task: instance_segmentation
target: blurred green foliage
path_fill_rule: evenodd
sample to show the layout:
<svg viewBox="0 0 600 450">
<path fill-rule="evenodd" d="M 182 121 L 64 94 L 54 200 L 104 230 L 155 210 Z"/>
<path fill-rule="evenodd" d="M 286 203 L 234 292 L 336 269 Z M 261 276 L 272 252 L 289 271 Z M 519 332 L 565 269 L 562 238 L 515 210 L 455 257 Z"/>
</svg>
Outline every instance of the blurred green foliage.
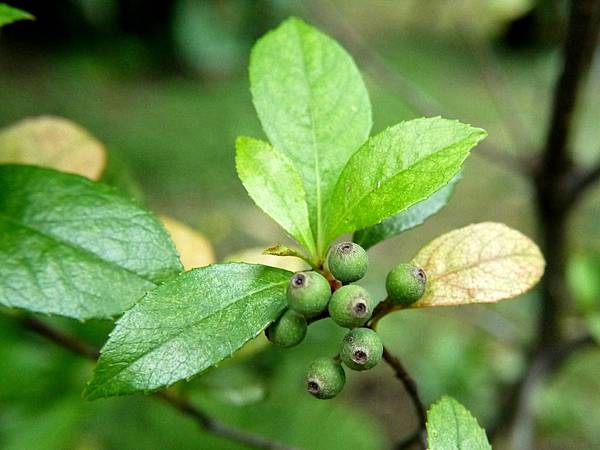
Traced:
<svg viewBox="0 0 600 450">
<path fill-rule="evenodd" d="M 93 40 L 38 48 L 19 43 L 10 33 L 21 24 L 10 26 L 0 41 L 0 127 L 30 115 L 51 114 L 65 116 L 87 128 L 108 146 L 115 163 L 106 180 L 142 195 L 154 210 L 181 218 L 211 237 L 220 256 L 252 246 L 266 246 L 285 240 L 278 227 L 254 206 L 235 177 L 233 141 L 238 134 L 262 136 L 249 94 L 246 72 L 249 47 L 257 36 L 289 14 L 298 14 L 344 40 L 344 29 L 334 27 L 340 18 L 382 55 L 386 65 L 443 107 L 446 115 L 489 130 L 489 141 L 512 151 L 534 151 L 541 145 L 555 70 L 557 48 L 514 50 L 492 46 L 492 52 L 503 78 L 490 86 L 483 68 L 465 39 L 485 46 L 503 33 L 509 20 L 528 12 L 533 3 L 526 0 L 448 3 L 440 1 L 308 2 L 310 9 L 286 0 L 261 1 L 258 12 L 243 1 L 178 2 L 171 23 L 175 57 L 172 67 L 157 65 L 154 46 L 134 35 L 114 36 L 120 2 L 82 1 L 84 26 L 100 36 Z M 312 399 L 302 391 L 303 372 L 314 355 L 334 353 L 340 330 L 328 322 L 312 326 L 306 342 L 290 351 L 268 348 L 256 358 L 234 361 L 178 387 L 189 392 L 194 400 L 220 419 L 309 449 L 380 449 L 411 432 L 416 422 L 409 401 L 384 365 L 367 374 L 351 374 L 348 387 L 339 400 L 326 403 Z M 65 450 L 238 448 L 231 443 L 198 431 L 195 425 L 150 398 L 135 397 L 86 403 L 79 396 L 91 373 L 91 365 L 17 328 L 3 315 L 0 319 L 0 449 Z M 532 339 L 537 297 L 534 292 L 512 302 L 491 306 L 395 313 L 380 324 L 385 343 L 406 361 L 428 402 L 448 393 L 464 404 L 485 426 L 493 422 L 498 396 L 497 385 L 515 379 L 523 365 L 521 347 Z M 533 207 L 527 185 L 516 175 L 480 157 L 471 158 L 448 208 L 420 227 L 372 250 L 370 271 L 363 283 L 382 298 L 386 271 L 439 233 L 480 220 L 497 220 L 533 235 Z M 537 399 L 539 448 L 581 450 L 600 447 L 600 413 L 594 403 L 600 388 L 595 374 L 600 370 L 600 352 L 592 349 L 575 357 Z M 374 109 L 374 133 L 399 120 L 420 116 L 394 87 L 394 82 L 374 76 L 357 53 L 358 65 L 365 70 Z M 596 121 L 600 114 L 600 72 L 596 66 L 591 75 L 575 143 L 578 160 L 595 160 L 600 134 Z M 598 189 L 587 197 L 571 227 L 574 248 L 583 253 L 600 250 Z M 57 325 L 100 345 L 111 328 L 109 323 L 95 322 L 86 325 L 55 319 Z M 534 138 L 530 143 L 512 137 L 497 99 L 508 100 L 510 116 Z M 596 271 L 582 271 L 575 282 L 591 289 Z M 584 326 L 574 313 L 568 320 L 574 328 Z M 45 18 L 32 10 L 39 22 L 26 24 L 28 31 Z M 331 14 L 333 4 L 340 16 Z"/>
</svg>

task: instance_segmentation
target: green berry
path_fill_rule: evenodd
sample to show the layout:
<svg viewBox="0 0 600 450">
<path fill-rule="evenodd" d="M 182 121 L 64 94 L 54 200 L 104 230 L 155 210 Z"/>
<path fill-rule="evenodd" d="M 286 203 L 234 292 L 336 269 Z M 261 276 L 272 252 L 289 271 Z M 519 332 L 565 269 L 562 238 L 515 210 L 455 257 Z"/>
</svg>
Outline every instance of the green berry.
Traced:
<svg viewBox="0 0 600 450">
<path fill-rule="evenodd" d="M 409 263 L 401 263 L 388 274 L 386 281 L 386 288 L 389 296 L 395 303 L 406 306 L 415 302 L 423 296 L 426 287 L 427 277 L 424 270 Z"/>
<path fill-rule="evenodd" d="M 318 315 L 326 309 L 331 293 L 331 288 L 328 281 L 321 275 L 318 272 L 310 271 L 299 272 L 294 275 L 289 282 L 287 292 L 288 304 L 290 308 L 302 314 L 306 317 L 312 317 Z"/>
<path fill-rule="evenodd" d="M 339 395 L 345 384 L 345 373 L 340 363 L 331 358 L 322 357 L 313 361 L 308 368 L 306 378 L 306 385 L 308 392 L 317 398 L 322 399 L 329 399 Z"/>
<path fill-rule="evenodd" d="M 377 333 L 371 329 L 367 328 L 354 328 L 344 337 L 340 354 L 341 358 L 345 365 L 351 369 L 359 371 L 366 370 L 371 368 L 378 364 L 382 357 L 383 351 L 383 345 L 381 340 Z"/>
<path fill-rule="evenodd" d="M 356 281 L 362 278 L 366 274 L 368 267 L 368 257 L 366 252 L 360 245 L 350 242 L 344 242 L 336 245 L 331 248 L 328 257 L 328 268 L 335 278 L 343 283 L 348 283 Z"/>
<path fill-rule="evenodd" d="M 333 294 L 329 303 L 329 313 L 331 317 L 338 325 L 348 328 L 353 328 L 363 326 L 370 318 L 373 311 L 373 302 L 368 292 L 360 286 L 356 285 L 348 285 L 340 288 Z"/>
<path fill-rule="evenodd" d="M 265 333 L 270 342 L 283 347 L 291 347 L 297 345 L 305 338 L 307 331 L 307 323 L 305 317 L 296 311 L 287 309 L 278 320 L 273 323 L 266 329 Z"/>
</svg>

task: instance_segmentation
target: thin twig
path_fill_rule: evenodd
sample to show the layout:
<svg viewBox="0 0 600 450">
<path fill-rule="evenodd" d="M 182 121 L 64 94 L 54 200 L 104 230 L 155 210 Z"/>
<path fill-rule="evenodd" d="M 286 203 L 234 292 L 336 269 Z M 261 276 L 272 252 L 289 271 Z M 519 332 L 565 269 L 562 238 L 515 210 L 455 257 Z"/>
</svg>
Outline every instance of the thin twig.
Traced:
<svg viewBox="0 0 600 450">
<path fill-rule="evenodd" d="M 596 165 L 590 169 L 586 171 L 578 170 L 579 173 L 573 178 L 575 178 L 571 189 L 570 196 L 568 201 L 573 203 L 580 199 L 583 195 L 584 191 L 593 185 L 600 180 L 600 163 L 596 163 Z"/>
<path fill-rule="evenodd" d="M 22 327 L 27 329 L 49 340 L 57 345 L 92 361 L 96 361 L 100 357 L 99 350 L 88 344 L 78 340 L 71 336 L 66 334 L 35 318 L 27 316 L 21 316 L 16 318 Z"/>
<path fill-rule="evenodd" d="M 184 398 L 165 390 L 153 393 L 155 398 L 171 406 L 187 417 L 195 421 L 201 429 L 229 440 L 234 441 L 252 448 L 268 450 L 295 450 L 297 447 L 290 446 L 225 424 L 211 417 Z M 21 326 L 45 338 L 59 346 L 92 361 L 96 361 L 100 355 L 99 351 L 90 345 L 79 340 L 37 319 L 30 317 L 19 317 L 17 319 Z"/>
<path fill-rule="evenodd" d="M 335 31 L 336 37 L 343 41 L 357 59 L 368 74 L 382 86 L 394 93 L 405 102 L 415 113 L 427 116 L 436 116 L 441 114 L 454 115 L 449 110 L 388 64 L 384 57 L 371 47 L 359 33 L 344 18 L 330 1 L 321 1 L 316 5 L 309 1 L 303 4 L 316 21 Z M 527 175 L 531 172 L 530 162 L 497 147 L 488 141 L 483 141 L 475 153 L 510 170 Z"/>
<path fill-rule="evenodd" d="M 155 397 L 170 405 L 179 411 L 184 415 L 191 418 L 197 422 L 203 430 L 207 431 L 233 441 L 244 444 L 252 448 L 274 450 L 292 450 L 296 448 L 267 438 L 232 427 L 210 417 L 187 400 L 168 391 L 159 391 L 154 394 Z"/>
<path fill-rule="evenodd" d="M 568 341 L 552 351 L 537 354 L 528 369 L 525 376 L 519 379 L 517 389 L 513 386 L 509 386 L 505 393 L 501 394 L 500 398 L 504 400 L 503 404 L 500 409 L 501 415 L 495 427 L 492 428 L 487 432 L 491 440 L 501 431 L 501 425 L 511 421 L 515 412 L 515 408 L 518 397 L 514 394 L 521 392 L 521 397 L 528 398 L 535 389 L 542 381 L 546 380 L 559 371 L 568 360 L 572 356 L 581 349 L 596 345 L 596 342 L 590 334 L 585 335 Z"/>
<path fill-rule="evenodd" d="M 397 71 L 390 67 L 384 58 L 368 44 L 361 34 L 357 32 L 353 26 L 348 23 L 332 2 L 322 0 L 318 2 L 310 1 L 303 3 L 310 15 L 318 22 L 330 29 L 334 30 L 337 38 L 344 42 L 354 56 L 362 63 L 361 65 L 374 79 L 401 98 L 417 113 L 430 116 L 438 115 L 443 108 L 439 102 L 427 94 L 417 86 Z"/>
<path fill-rule="evenodd" d="M 386 362 L 394 371 L 397 378 L 401 381 L 410 397 L 417 415 L 419 426 L 418 434 L 420 443 L 423 449 L 426 447 L 425 437 L 426 427 L 426 407 L 419 395 L 417 385 L 415 381 L 407 371 L 401 361 L 390 353 L 388 349 L 384 346 L 383 351 L 383 358 Z"/>
<path fill-rule="evenodd" d="M 471 52 L 478 66 L 483 84 L 509 134 L 515 148 L 521 148 L 525 146 L 532 146 L 531 137 L 524 127 L 521 120 L 518 115 L 519 105 L 513 104 L 517 97 L 513 91 L 512 87 L 504 72 L 499 65 L 488 43 L 477 42 L 464 31 L 466 27 L 459 24 L 455 27 L 456 34 L 460 36 L 465 45 Z M 508 102 L 512 102 L 509 106 Z"/>
</svg>

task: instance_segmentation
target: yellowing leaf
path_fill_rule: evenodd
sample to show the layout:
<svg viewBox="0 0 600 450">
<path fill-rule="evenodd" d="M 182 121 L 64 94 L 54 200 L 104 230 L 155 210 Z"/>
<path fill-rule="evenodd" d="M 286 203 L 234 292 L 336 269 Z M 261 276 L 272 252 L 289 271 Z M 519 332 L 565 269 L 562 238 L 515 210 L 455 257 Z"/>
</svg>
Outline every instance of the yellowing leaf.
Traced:
<svg viewBox="0 0 600 450">
<path fill-rule="evenodd" d="M 168 216 L 160 216 L 161 221 L 167 230 L 173 241 L 177 250 L 180 255 L 180 259 L 185 269 L 188 270 L 193 268 L 206 266 L 215 262 L 215 254 L 212 246 L 209 240 L 200 233 L 188 226 Z"/>
<path fill-rule="evenodd" d="M 106 164 L 106 153 L 103 145 L 95 138 L 85 130 L 76 124 L 64 118 L 45 116 L 28 118 L 0 130 L 0 163 L 10 163 L 25 164 L 49 167 L 60 171 L 78 174 L 93 180 L 99 180 Z"/>
<path fill-rule="evenodd" d="M 263 251 L 263 255 L 268 255 L 279 256 L 283 257 L 287 256 L 302 257 L 296 249 L 295 249 L 282 244 L 274 244 Z"/>
<path fill-rule="evenodd" d="M 253 264 L 259 264 L 288 270 L 293 272 L 302 271 L 308 267 L 306 263 L 300 258 L 291 256 L 280 256 L 264 254 L 264 248 L 260 247 L 261 248 L 250 248 L 228 256 L 223 260 L 226 262 L 241 262 Z"/>
<path fill-rule="evenodd" d="M 476 303 L 489 303 L 515 297 L 527 291 L 537 283 L 543 274 L 545 261 L 538 247 L 528 238 L 519 232 L 499 223 L 485 222 L 458 229 L 437 238 L 420 250 L 413 262 L 424 269 L 428 277 L 428 284 L 424 297 L 412 306 L 415 307 L 449 306 Z"/>
</svg>

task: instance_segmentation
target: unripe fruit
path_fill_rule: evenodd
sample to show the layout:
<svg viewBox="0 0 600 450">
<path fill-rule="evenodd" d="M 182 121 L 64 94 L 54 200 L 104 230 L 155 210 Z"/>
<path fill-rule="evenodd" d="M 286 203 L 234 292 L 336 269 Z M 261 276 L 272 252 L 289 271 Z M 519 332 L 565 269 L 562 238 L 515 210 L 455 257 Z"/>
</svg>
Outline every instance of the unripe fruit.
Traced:
<svg viewBox="0 0 600 450">
<path fill-rule="evenodd" d="M 366 252 L 360 245 L 350 242 L 343 242 L 332 247 L 328 256 L 328 267 L 330 271 L 335 278 L 343 283 L 348 283 L 356 281 L 360 279 L 366 274 L 368 267 L 368 257 Z"/>
<path fill-rule="evenodd" d="M 305 338 L 307 331 L 307 323 L 305 317 L 296 311 L 287 309 L 278 320 L 273 323 L 266 329 L 265 333 L 270 342 L 283 347 L 291 347 L 297 345 Z"/>
<path fill-rule="evenodd" d="M 343 363 L 348 367 L 354 370 L 360 371 L 369 369 L 378 364 L 382 357 L 383 351 L 383 345 L 381 340 L 377 333 L 371 329 L 367 328 L 355 328 L 344 337 L 340 354 Z"/>
<path fill-rule="evenodd" d="M 322 399 L 329 399 L 339 395 L 345 384 L 345 373 L 340 363 L 331 358 L 322 357 L 313 361 L 308 368 L 306 378 L 306 385 L 308 392 L 317 398 Z"/>
<path fill-rule="evenodd" d="M 389 297 L 396 303 L 402 305 L 407 306 L 417 301 L 423 296 L 426 287 L 427 277 L 424 270 L 409 263 L 401 263 L 389 273 L 386 280 L 386 287 Z"/>
<path fill-rule="evenodd" d="M 329 313 L 331 317 L 338 325 L 348 328 L 360 327 L 370 319 L 373 311 L 373 302 L 368 292 L 363 288 L 357 285 L 348 285 L 340 288 L 333 294 L 329 303 Z"/>
<path fill-rule="evenodd" d="M 328 281 L 321 275 L 318 272 L 310 271 L 299 272 L 294 275 L 289 282 L 287 292 L 288 304 L 290 308 L 302 314 L 306 317 L 312 317 L 317 315 L 326 309 L 331 293 L 331 288 Z"/>
</svg>

